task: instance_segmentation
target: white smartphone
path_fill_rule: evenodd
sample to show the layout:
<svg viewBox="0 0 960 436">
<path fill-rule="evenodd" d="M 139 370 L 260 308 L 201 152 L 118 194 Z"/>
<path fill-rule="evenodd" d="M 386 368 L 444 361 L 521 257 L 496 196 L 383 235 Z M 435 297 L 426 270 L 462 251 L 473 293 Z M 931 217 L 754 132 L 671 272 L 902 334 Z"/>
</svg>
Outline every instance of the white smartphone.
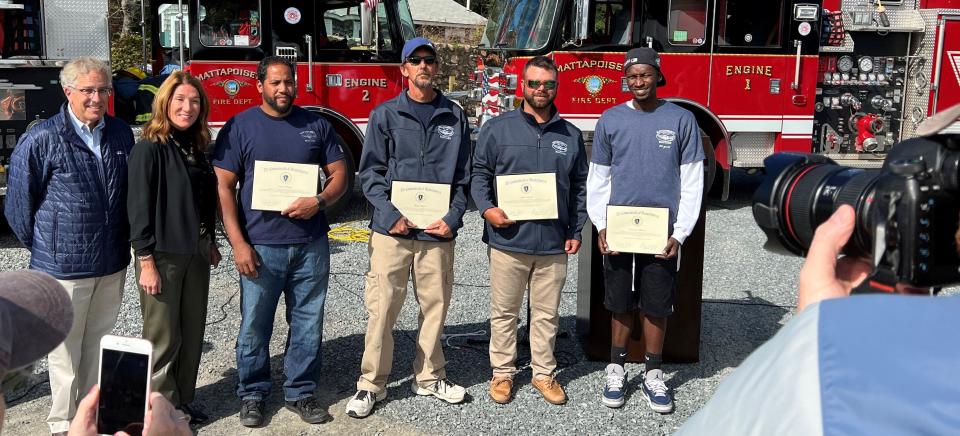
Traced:
<svg viewBox="0 0 960 436">
<path fill-rule="evenodd" d="M 151 390 L 152 344 L 144 339 L 107 335 L 100 340 L 100 367 L 99 376 L 100 396 L 97 411 L 97 426 L 99 434 L 113 434 L 122 430 L 132 435 L 141 435 Z"/>
</svg>

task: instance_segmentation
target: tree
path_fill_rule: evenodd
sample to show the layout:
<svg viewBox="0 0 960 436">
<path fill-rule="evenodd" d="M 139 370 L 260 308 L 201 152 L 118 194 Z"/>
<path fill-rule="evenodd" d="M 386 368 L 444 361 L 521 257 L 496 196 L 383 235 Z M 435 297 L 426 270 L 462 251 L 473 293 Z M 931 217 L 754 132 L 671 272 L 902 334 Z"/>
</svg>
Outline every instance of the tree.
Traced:
<svg viewBox="0 0 960 436">
<path fill-rule="evenodd" d="M 111 66 L 114 70 L 118 70 L 129 67 L 143 67 L 143 49 L 141 35 L 141 29 L 140 2 L 149 0 L 109 0 L 108 7 L 108 20 L 111 31 Z"/>
<path fill-rule="evenodd" d="M 136 0 L 121 0 L 122 24 L 122 33 L 139 33 L 140 25 L 140 13 L 139 2 Z"/>
<path fill-rule="evenodd" d="M 457 0 L 458 3 L 465 6 L 469 3 L 469 9 L 474 12 L 482 16 L 486 17 L 493 5 L 497 0 Z"/>
</svg>

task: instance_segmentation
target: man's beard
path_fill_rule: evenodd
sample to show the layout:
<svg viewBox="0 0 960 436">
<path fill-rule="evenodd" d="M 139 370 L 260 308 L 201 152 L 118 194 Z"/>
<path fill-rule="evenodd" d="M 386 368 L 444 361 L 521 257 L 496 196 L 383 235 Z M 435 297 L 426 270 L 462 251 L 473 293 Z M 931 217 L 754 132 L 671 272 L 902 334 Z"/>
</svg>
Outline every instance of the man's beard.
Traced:
<svg viewBox="0 0 960 436">
<path fill-rule="evenodd" d="M 292 108 L 295 98 L 295 94 L 293 95 L 287 94 L 288 100 L 287 106 L 282 106 L 278 103 L 276 98 L 272 96 L 264 94 L 264 100 L 267 104 L 269 106 L 279 113 L 284 114 L 288 113 Z"/>
<path fill-rule="evenodd" d="M 414 86 L 421 90 L 428 90 L 432 88 L 432 77 L 425 75 L 416 75 L 412 81 Z"/>
<path fill-rule="evenodd" d="M 538 109 L 542 109 L 550 107 L 553 103 L 554 99 L 547 97 L 543 100 L 538 102 L 536 98 L 533 94 L 525 94 L 524 97 L 525 104 L 533 108 Z"/>
</svg>

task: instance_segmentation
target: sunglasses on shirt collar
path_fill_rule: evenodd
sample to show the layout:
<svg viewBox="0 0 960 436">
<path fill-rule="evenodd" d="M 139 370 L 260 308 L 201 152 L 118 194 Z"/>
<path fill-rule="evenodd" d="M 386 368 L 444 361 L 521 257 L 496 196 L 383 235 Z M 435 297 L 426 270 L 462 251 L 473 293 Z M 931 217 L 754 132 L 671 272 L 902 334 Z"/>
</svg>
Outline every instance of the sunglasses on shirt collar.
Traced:
<svg viewBox="0 0 960 436">
<path fill-rule="evenodd" d="M 436 63 L 436 56 L 430 55 L 426 56 L 410 56 L 405 60 L 410 64 L 415 66 L 419 65 L 422 61 L 426 63 L 426 65 L 432 65 Z"/>
</svg>

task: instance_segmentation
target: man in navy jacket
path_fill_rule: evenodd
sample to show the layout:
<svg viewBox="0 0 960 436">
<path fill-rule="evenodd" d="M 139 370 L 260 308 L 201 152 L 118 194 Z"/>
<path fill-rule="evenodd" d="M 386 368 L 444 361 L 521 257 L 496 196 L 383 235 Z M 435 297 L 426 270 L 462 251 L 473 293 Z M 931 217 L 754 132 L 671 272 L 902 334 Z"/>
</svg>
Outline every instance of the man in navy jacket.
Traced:
<svg viewBox="0 0 960 436">
<path fill-rule="evenodd" d="M 490 246 L 491 320 L 490 361 L 493 373 L 488 395 L 497 403 L 507 403 L 511 397 L 516 356 L 517 321 L 525 289 L 529 287 L 531 367 L 533 372 L 532 384 L 550 404 L 566 403 L 564 390 L 554 378 L 556 366 L 554 347 L 559 321 L 558 308 L 567 270 L 567 256 L 578 252 L 582 229 L 586 220 L 586 183 L 588 164 L 580 130 L 568 121 L 561 119 L 553 102 L 557 95 L 557 66 L 548 58 L 537 56 L 528 61 L 523 72 L 524 102 L 520 108 L 486 122 L 480 134 L 474 155 L 471 194 L 486 222 L 482 240 Z M 496 176 L 527 173 L 552 173 L 556 177 L 557 218 L 515 221 L 497 205 Z"/>
<path fill-rule="evenodd" d="M 35 127 L 21 138 L 11 158 L 5 215 L 16 236 L 31 252 L 30 268 L 48 273 L 57 278 L 71 296 L 75 316 L 70 332 L 64 342 L 49 354 L 49 365 L 52 405 L 48 421 L 52 434 L 65 433 L 76 411 L 76 404 L 98 380 L 99 339 L 113 330 L 119 312 L 126 269 L 130 259 L 126 212 L 127 182 L 127 157 L 134 143 L 133 134 L 127 124 L 106 114 L 109 98 L 112 92 L 110 68 L 104 63 L 91 57 L 80 57 L 66 64 L 60 74 L 60 81 L 68 102 L 59 113 Z"/>
<path fill-rule="evenodd" d="M 467 205 L 467 190 L 469 182 L 470 139 L 466 116 L 460 108 L 433 88 L 432 79 L 438 68 L 435 48 L 425 37 L 410 39 L 403 47 L 401 70 L 410 88 L 374 109 L 370 116 L 359 167 L 359 175 L 364 194 L 374 208 L 369 246 L 370 269 L 366 276 L 365 301 L 369 318 L 357 394 L 347 403 L 346 414 L 359 419 L 370 414 L 375 404 L 386 397 L 385 385 L 392 368 L 393 354 L 393 328 L 405 299 L 408 279 L 412 271 L 414 287 L 420 307 L 419 330 L 412 388 L 417 395 L 432 395 L 446 402 L 458 403 L 464 400 L 465 389 L 448 380 L 445 371 L 445 360 L 440 339 L 452 292 L 454 241 Z M 394 180 L 448 185 L 450 189 L 449 207 L 445 215 L 418 229 L 391 201 Z"/>
</svg>

